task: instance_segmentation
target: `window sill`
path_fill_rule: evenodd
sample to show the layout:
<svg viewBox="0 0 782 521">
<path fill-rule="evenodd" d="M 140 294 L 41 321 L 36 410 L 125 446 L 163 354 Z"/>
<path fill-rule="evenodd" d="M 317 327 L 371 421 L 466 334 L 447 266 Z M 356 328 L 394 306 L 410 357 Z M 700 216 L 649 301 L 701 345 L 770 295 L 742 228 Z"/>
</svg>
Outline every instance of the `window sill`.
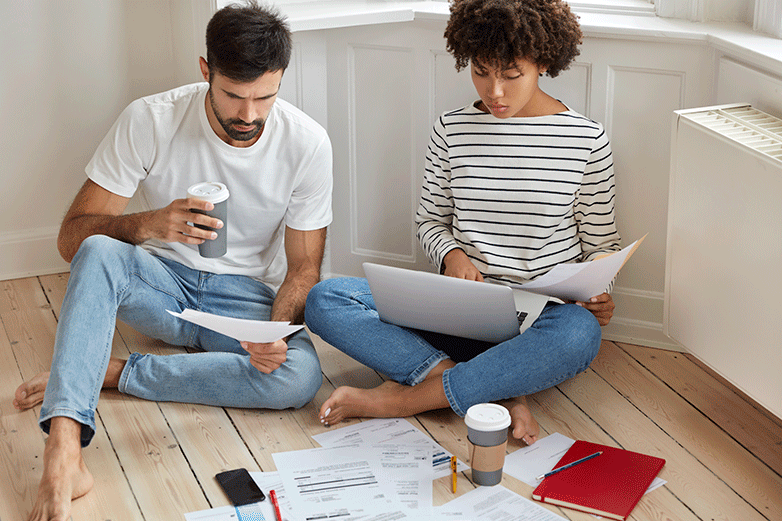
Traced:
<svg viewBox="0 0 782 521">
<path fill-rule="evenodd" d="M 687 43 L 704 43 L 716 49 L 782 75 L 782 42 L 778 39 L 754 31 L 748 26 L 738 23 L 698 23 L 654 16 L 653 8 L 641 0 L 620 0 L 624 4 L 633 8 L 630 12 L 624 11 L 619 15 L 615 10 L 596 7 L 595 0 L 573 0 L 573 11 L 579 15 L 583 33 L 588 37 L 612 38 Z M 445 21 L 449 17 L 448 3 L 435 1 L 337 0 L 331 1 L 310 1 L 279 4 L 280 9 L 288 18 L 291 28 L 295 32 L 424 20 Z"/>
</svg>

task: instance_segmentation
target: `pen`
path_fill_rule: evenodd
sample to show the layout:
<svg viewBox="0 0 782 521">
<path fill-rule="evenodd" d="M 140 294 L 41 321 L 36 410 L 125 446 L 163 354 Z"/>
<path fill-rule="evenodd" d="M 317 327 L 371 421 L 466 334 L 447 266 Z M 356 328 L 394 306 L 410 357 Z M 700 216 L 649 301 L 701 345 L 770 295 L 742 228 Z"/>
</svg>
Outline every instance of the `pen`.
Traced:
<svg viewBox="0 0 782 521">
<path fill-rule="evenodd" d="M 455 493 L 457 489 L 457 463 L 456 456 L 451 456 L 450 463 L 452 478 L 452 492 Z"/>
<path fill-rule="evenodd" d="M 276 519 L 278 521 L 283 521 L 281 514 L 277 497 L 275 490 L 270 490 L 269 494 L 274 508 Z"/>
<path fill-rule="evenodd" d="M 541 480 L 559 472 L 593 458 L 602 454 L 602 451 L 599 451 L 570 463 L 554 469 L 536 478 L 537 480 Z"/>
</svg>

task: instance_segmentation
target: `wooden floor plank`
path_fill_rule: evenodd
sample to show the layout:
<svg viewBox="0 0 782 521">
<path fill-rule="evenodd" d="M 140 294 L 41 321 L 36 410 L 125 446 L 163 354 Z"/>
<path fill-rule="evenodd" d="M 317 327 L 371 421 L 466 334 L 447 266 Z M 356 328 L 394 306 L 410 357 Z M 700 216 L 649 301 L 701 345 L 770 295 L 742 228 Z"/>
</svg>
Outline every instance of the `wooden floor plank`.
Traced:
<svg viewBox="0 0 782 521">
<path fill-rule="evenodd" d="M 0 365 L 3 369 L 0 379 L 0 520 L 21 518 L 20 513 L 26 514 L 32 509 L 42 471 L 40 463 L 44 446 L 43 434 L 37 425 L 38 412 L 32 409 L 21 412 L 15 409 L 12 404 L 15 390 L 23 381 L 2 322 L 0 322 Z"/>
<path fill-rule="evenodd" d="M 715 423 L 688 407 L 688 403 L 649 372 L 637 365 L 627 353 L 610 343 L 606 343 L 601 349 L 601 353 L 592 365 L 595 372 L 620 393 L 661 429 L 671 436 L 701 464 L 711 472 L 721 476 L 721 480 L 769 519 L 782 519 L 782 478 L 766 465 L 752 457 L 748 457 L 747 451 Z"/>
<path fill-rule="evenodd" d="M 256 470 L 258 466 L 224 409 L 207 405 L 163 402 L 159 402 L 159 407 L 203 491 L 212 507 L 228 505 L 231 503 L 214 477 L 217 473 L 230 469 L 241 468 Z M 121 321 L 117 321 L 117 330 L 128 351 L 145 354 L 166 355 L 182 353 L 182 348 L 171 346 L 140 333 Z"/>
<path fill-rule="evenodd" d="M 0 314 L 0 318 L 7 327 L 6 332 L 19 365 L 22 378 L 26 380 L 50 368 L 56 327 L 55 318 L 36 278 L 14 280 L 5 284 L 4 297 L 0 297 L 0 308 L 8 310 Z M 134 497 L 101 422 L 99 417 L 96 421 L 96 437 L 89 450 L 83 451 L 85 462 L 93 475 L 104 479 L 96 479 L 93 492 L 73 503 L 73 520 L 90 519 L 103 519 L 102 515 L 112 515 L 116 518 L 142 519 Z M 42 449 L 35 460 L 41 466 Z M 43 467 L 36 469 L 38 480 Z M 38 407 L 35 412 L 37 428 Z"/>
<path fill-rule="evenodd" d="M 747 410 L 755 407 L 682 353 L 640 347 L 627 344 L 617 344 L 627 353 L 695 407 L 699 411 L 718 425 L 778 474 L 782 476 L 782 427 L 759 410 L 757 414 L 747 414 Z"/>
<path fill-rule="evenodd" d="M 733 490 L 721 479 L 651 420 L 629 402 L 592 370 L 589 370 L 557 387 L 623 448 L 666 459 L 667 463 L 660 473 L 660 477 L 668 481 L 666 486 L 676 497 L 686 497 L 687 507 L 702 519 L 756 521 L 765 521 L 764 517 Z M 719 502 L 713 500 L 717 497 L 721 498 Z"/>
</svg>

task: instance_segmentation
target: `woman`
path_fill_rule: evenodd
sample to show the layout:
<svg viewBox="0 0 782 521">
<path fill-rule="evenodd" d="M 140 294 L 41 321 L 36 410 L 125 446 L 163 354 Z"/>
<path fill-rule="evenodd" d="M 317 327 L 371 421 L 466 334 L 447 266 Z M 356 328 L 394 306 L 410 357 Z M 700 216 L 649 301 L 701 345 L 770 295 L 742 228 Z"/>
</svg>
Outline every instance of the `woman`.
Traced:
<svg viewBox="0 0 782 521">
<path fill-rule="evenodd" d="M 469 65 L 479 101 L 442 115 L 434 124 L 427 153 L 421 200 L 416 217 L 419 241 L 431 261 L 447 276 L 504 284 L 519 284 L 534 279 L 560 263 L 587 261 L 621 249 L 614 217 L 614 182 L 611 150 L 602 126 L 575 112 L 540 89 L 537 79 L 545 73 L 555 78 L 577 55 L 582 35 L 576 18 L 562 0 L 453 0 L 445 34 L 448 51 L 455 56 L 457 71 Z M 520 335 L 496 345 L 399 327 L 380 321 L 365 279 L 341 278 L 320 282 L 308 295 L 305 320 L 311 330 L 332 345 L 391 379 L 371 390 L 340 386 L 321 406 L 321 422 L 332 425 L 350 417 L 402 417 L 449 406 L 461 417 L 473 403 L 505 401 L 512 418 L 512 435 L 531 445 L 539 436 L 539 427 L 527 406 L 525 396 L 553 386 L 585 370 L 597 354 L 601 339 L 600 326 L 609 323 L 615 306 L 608 292 L 592 297 L 591 301 L 548 305 L 534 324 Z"/>
</svg>

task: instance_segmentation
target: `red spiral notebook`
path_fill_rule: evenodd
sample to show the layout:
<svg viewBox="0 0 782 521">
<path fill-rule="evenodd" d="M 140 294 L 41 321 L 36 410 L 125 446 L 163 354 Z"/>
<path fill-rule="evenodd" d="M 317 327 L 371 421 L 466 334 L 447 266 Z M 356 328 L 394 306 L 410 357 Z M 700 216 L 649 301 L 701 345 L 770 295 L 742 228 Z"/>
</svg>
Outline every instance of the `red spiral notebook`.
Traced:
<svg viewBox="0 0 782 521">
<path fill-rule="evenodd" d="M 602 450 L 602 454 L 545 478 L 533 492 L 533 499 L 551 504 L 574 509 L 622 521 L 626 519 L 646 491 L 665 463 L 663 459 L 617 448 L 583 441 L 576 441 L 555 466 L 554 469 Z"/>
</svg>

